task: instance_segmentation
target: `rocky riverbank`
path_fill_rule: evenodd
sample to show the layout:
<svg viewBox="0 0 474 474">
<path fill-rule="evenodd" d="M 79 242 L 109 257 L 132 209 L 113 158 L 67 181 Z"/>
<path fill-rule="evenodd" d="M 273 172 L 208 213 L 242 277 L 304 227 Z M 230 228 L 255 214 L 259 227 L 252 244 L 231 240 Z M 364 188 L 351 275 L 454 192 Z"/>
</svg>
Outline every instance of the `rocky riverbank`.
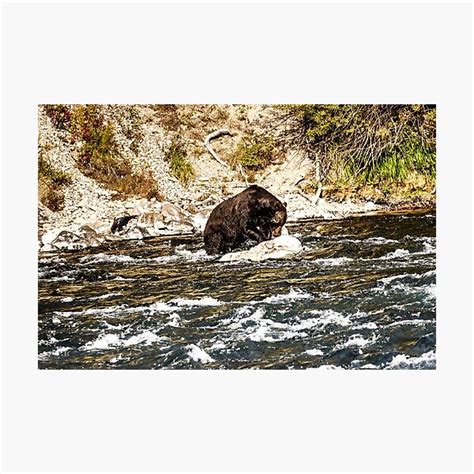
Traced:
<svg viewBox="0 0 474 474">
<path fill-rule="evenodd" d="M 434 207 L 434 197 L 426 199 L 386 200 L 370 196 L 332 200 L 331 193 L 313 194 L 304 187 L 314 177 L 314 163 L 297 150 L 288 149 L 257 173 L 244 173 L 241 166 L 229 166 L 228 162 L 245 138 L 266 131 L 272 111 L 266 106 L 178 106 L 120 106 L 96 106 L 103 124 L 113 124 L 113 152 L 129 166 L 129 175 L 117 177 L 118 181 L 132 178 L 146 171 L 149 180 L 159 192 L 153 197 L 147 196 L 147 189 L 141 189 L 142 196 L 136 195 L 133 181 L 130 196 L 104 181 L 99 172 L 96 177 L 89 169 L 79 165 L 85 156 L 87 134 L 95 131 L 83 115 L 74 120 L 82 122 L 65 126 L 64 121 L 72 118 L 48 114 L 46 106 L 40 106 L 38 112 L 39 142 L 39 159 L 53 179 L 45 183 L 40 174 L 38 217 L 38 251 L 43 252 L 76 250 L 104 245 L 112 241 L 170 235 L 201 233 L 212 209 L 221 201 L 240 192 L 253 183 L 262 186 L 287 203 L 288 223 L 311 218 L 334 219 L 400 208 Z M 169 156 L 170 147 L 178 141 L 182 146 L 192 171 L 192 179 L 185 181 L 179 173 L 181 169 Z M 213 142 L 214 152 L 224 159 L 219 162 L 203 144 L 205 137 L 220 129 L 231 130 Z M 61 204 L 55 208 L 49 204 L 46 193 L 55 191 L 55 180 L 61 183 Z M 98 148 L 109 138 L 104 127 L 103 135 L 95 138 Z M 66 107 L 52 112 L 57 113 L 71 110 Z M 108 160 L 116 159 L 115 155 L 103 155 Z M 91 155 L 87 159 L 98 159 Z"/>
<path fill-rule="evenodd" d="M 67 250 L 77 250 L 104 245 L 112 241 L 138 239 L 167 235 L 201 234 L 210 213 L 217 203 L 213 198 L 205 203 L 196 203 L 195 208 L 196 212 L 192 213 L 187 209 L 168 202 L 141 199 L 117 203 L 105 201 L 100 212 L 94 212 L 92 208 L 79 205 L 71 211 L 71 220 L 61 220 L 41 204 L 39 206 L 39 224 L 40 228 L 38 244 L 39 252 L 51 252 Z M 312 195 L 304 196 L 293 192 L 279 197 L 287 202 L 288 214 L 288 224 L 311 218 L 327 220 L 341 219 L 353 216 L 387 212 L 398 209 L 431 208 L 430 203 L 407 202 L 389 205 L 380 205 L 370 201 L 355 203 L 348 201 L 340 203 L 328 201 L 322 198 L 316 199 Z M 74 215 L 81 218 L 74 219 Z"/>
</svg>

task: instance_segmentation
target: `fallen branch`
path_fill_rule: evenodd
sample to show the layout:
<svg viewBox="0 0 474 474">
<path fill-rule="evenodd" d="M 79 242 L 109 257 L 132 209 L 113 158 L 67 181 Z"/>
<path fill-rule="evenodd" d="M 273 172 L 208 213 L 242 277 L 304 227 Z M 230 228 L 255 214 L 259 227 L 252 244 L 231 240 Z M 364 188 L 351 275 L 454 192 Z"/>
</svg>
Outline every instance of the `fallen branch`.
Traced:
<svg viewBox="0 0 474 474">
<path fill-rule="evenodd" d="M 301 196 L 307 200 L 311 203 L 312 203 L 312 201 L 310 197 L 309 197 L 304 193 L 300 190 L 298 190 L 297 193 Z"/>
<path fill-rule="evenodd" d="M 244 173 L 243 168 L 241 164 L 242 163 L 238 163 L 240 173 L 244 179 L 247 187 L 249 186 L 246 174 Z"/>
<path fill-rule="evenodd" d="M 315 201 L 316 203 L 319 199 L 322 191 L 322 185 L 323 184 L 319 183 L 318 188 L 315 195 Z"/>
<path fill-rule="evenodd" d="M 203 146 L 205 147 L 214 158 L 217 161 L 223 166 L 226 168 L 230 167 L 223 161 L 220 158 L 210 145 L 210 140 L 226 135 L 232 136 L 232 134 L 226 129 L 220 129 L 216 131 L 211 133 L 205 138 L 203 142 Z"/>
<path fill-rule="evenodd" d="M 317 203 L 320 197 L 322 190 L 322 184 L 320 183 L 319 182 L 317 190 L 313 198 L 310 197 L 306 194 L 300 189 L 297 189 L 297 193 L 304 198 L 313 204 Z M 300 180 L 297 184 L 297 185 L 303 181 L 304 180 Z"/>
</svg>

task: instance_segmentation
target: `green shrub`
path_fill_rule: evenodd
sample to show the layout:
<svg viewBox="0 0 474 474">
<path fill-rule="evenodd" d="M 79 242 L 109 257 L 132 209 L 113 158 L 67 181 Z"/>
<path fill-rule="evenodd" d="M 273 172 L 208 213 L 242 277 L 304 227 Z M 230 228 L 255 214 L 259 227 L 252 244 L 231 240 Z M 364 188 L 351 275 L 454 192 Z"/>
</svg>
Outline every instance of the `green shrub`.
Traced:
<svg viewBox="0 0 474 474">
<path fill-rule="evenodd" d="M 188 161 L 185 147 L 180 141 L 174 141 L 165 153 L 165 160 L 168 162 L 171 174 L 176 177 L 179 181 L 185 185 L 187 185 L 195 178 L 195 172 L 192 164 Z"/>
<path fill-rule="evenodd" d="M 403 181 L 412 172 L 421 173 L 434 181 L 435 178 L 436 134 L 436 109 L 434 105 L 361 105 L 286 105 L 278 107 L 280 131 L 278 139 L 285 145 L 301 149 L 320 164 L 321 179 L 325 180 L 329 177 L 343 178 L 352 177 L 368 182 L 385 181 Z"/>
<path fill-rule="evenodd" d="M 244 170 L 251 171 L 257 171 L 263 169 L 274 161 L 274 160 L 279 154 L 273 138 L 267 135 L 257 135 L 249 137 L 245 137 L 238 143 L 237 148 L 230 160 L 233 167 L 241 165 Z"/>
</svg>

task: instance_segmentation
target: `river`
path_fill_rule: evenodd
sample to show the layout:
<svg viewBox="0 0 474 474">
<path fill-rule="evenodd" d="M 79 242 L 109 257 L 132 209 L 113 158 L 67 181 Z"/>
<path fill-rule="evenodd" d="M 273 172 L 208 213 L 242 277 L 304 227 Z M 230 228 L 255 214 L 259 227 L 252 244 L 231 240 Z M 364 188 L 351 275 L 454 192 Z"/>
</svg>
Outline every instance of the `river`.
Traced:
<svg viewBox="0 0 474 474">
<path fill-rule="evenodd" d="M 303 251 L 292 259 L 260 262 L 223 263 L 205 253 L 201 236 L 164 237 L 114 243 L 106 247 L 39 256 L 38 365 L 43 369 L 436 369 L 436 218 L 434 210 L 359 217 L 331 221 L 313 220 L 287 226 L 290 234 L 302 240 Z"/>
</svg>

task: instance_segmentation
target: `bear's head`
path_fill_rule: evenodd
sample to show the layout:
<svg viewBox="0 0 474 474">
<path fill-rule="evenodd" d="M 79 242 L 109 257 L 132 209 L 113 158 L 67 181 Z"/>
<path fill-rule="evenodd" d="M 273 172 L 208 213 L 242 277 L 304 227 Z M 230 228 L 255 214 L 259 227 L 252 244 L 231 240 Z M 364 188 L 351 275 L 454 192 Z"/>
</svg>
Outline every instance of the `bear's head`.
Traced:
<svg viewBox="0 0 474 474">
<path fill-rule="evenodd" d="M 273 216 L 270 221 L 270 225 L 273 237 L 277 237 L 281 235 L 283 226 L 286 222 L 287 218 L 286 203 L 280 208 L 276 209 Z"/>
<path fill-rule="evenodd" d="M 257 186 L 250 187 L 254 190 L 256 195 L 256 200 L 249 205 L 253 205 L 252 212 L 256 219 L 260 231 L 264 230 L 267 239 L 280 236 L 284 225 L 286 223 L 287 217 L 286 203 L 281 201 L 267 191 Z"/>
</svg>

